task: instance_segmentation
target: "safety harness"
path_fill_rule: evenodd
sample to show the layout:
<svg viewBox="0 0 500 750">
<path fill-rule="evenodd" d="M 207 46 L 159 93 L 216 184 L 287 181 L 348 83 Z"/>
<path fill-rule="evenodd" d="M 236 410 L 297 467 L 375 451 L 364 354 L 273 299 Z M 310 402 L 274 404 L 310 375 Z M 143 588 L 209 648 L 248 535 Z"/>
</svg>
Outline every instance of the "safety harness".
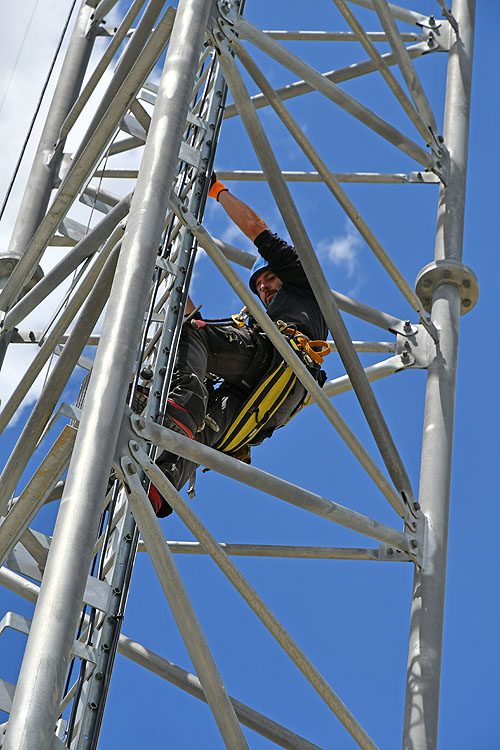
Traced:
<svg viewBox="0 0 500 750">
<path fill-rule="evenodd" d="M 281 406 L 297 382 L 297 377 L 291 368 L 275 349 L 271 365 L 243 403 L 222 439 L 216 444 L 215 448 L 249 463 L 249 446 L 259 442 L 259 433 Z M 321 368 L 324 358 L 330 351 L 328 343 L 321 340 L 311 340 L 297 329 L 296 325 L 277 321 L 276 325 L 289 344 L 322 387 L 327 377 Z M 246 324 L 242 312 L 232 318 L 233 323 L 240 327 Z M 297 406 L 287 421 L 297 414 L 304 405 L 304 398 Z"/>
<path fill-rule="evenodd" d="M 253 319 L 247 319 L 245 307 L 241 312 L 229 318 L 206 320 L 190 315 L 185 322 L 196 328 L 214 325 L 224 325 L 242 327 L 247 325 L 260 335 L 256 338 L 257 350 L 253 365 L 246 374 L 246 378 L 241 380 L 241 387 L 248 393 L 247 397 L 242 403 L 229 428 L 221 439 L 214 447 L 218 450 L 250 464 L 250 446 L 259 444 L 259 434 L 288 397 L 297 382 L 297 376 L 276 349 L 271 346 L 265 333 L 258 327 Z M 277 320 L 275 325 L 322 388 L 327 376 L 321 368 L 324 358 L 331 352 L 328 343 L 322 340 L 311 340 L 297 329 L 296 325 Z M 149 392 L 149 387 L 137 385 L 131 410 L 141 414 L 146 405 Z M 218 426 L 208 414 L 203 425 L 218 432 Z M 287 423 L 304 407 L 305 395 L 288 418 Z"/>
</svg>

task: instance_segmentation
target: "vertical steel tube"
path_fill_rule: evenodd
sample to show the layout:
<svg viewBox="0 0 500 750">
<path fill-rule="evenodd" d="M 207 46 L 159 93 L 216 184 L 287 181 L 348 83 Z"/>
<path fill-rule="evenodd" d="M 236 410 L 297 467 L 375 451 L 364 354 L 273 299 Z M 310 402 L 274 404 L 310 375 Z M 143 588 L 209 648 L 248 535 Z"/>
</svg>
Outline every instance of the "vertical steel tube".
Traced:
<svg viewBox="0 0 500 750">
<path fill-rule="evenodd" d="M 450 486 L 460 305 L 460 291 L 454 284 L 444 283 L 436 288 L 433 298 L 432 318 L 441 335 L 434 359 L 429 368 L 425 407 L 420 490 L 420 504 L 427 521 L 423 569 L 415 573 L 412 604 L 403 744 L 404 750 L 435 750 L 437 743 L 439 700 L 447 550 Z M 465 203 L 465 195 L 475 4 L 475 0 L 454 0 L 452 12 L 459 25 L 459 33 L 450 51 L 447 87 L 444 130 L 445 142 L 450 152 L 451 168 L 448 186 L 440 189 L 435 259 L 461 260 Z"/>
<path fill-rule="evenodd" d="M 30 634 L 20 674 L 4 743 L 4 750 L 44 750 L 52 745 L 55 724 L 96 535 L 99 515 L 120 425 L 117 415 L 123 411 L 127 385 L 133 367 L 136 344 L 139 337 L 152 273 L 174 176 L 192 89 L 212 0 L 180 0 L 171 43 L 167 54 L 162 79 L 120 258 L 77 438 Z"/>
<path fill-rule="evenodd" d="M 34 161 L 6 255 L 11 257 L 17 262 L 22 256 L 29 242 L 45 213 L 61 160 L 55 160 L 49 165 L 48 155 L 58 137 L 59 130 L 79 92 L 97 33 L 97 27 L 91 34 L 87 35 L 89 20 L 93 9 L 83 1 L 61 71 Z M 2 366 L 10 340 L 10 334 L 3 333 L 0 337 L 0 367 Z"/>
<path fill-rule="evenodd" d="M 88 26 L 93 9 L 83 1 L 65 59 L 40 140 L 36 156 L 28 179 L 26 188 L 9 246 L 9 254 L 22 254 L 45 213 L 59 165 L 59 161 L 53 159 L 50 163 L 48 158 L 59 135 L 60 128 L 79 92 L 92 49 L 97 30 L 87 38 Z"/>
</svg>

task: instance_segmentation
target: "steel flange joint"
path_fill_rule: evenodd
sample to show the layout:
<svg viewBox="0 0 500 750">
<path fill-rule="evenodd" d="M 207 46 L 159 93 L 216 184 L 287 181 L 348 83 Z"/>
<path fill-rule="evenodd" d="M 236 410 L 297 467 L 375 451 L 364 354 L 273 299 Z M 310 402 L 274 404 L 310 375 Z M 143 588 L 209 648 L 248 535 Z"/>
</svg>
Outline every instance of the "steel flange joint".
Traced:
<svg viewBox="0 0 500 750">
<path fill-rule="evenodd" d="M 0 255 L 0 290 L 1 290 L 10 276 L 13 272 L 19 261 L 22 257 L 20 253 L 8 253 Z M 29 291 L 43 278 L 44 274 L 40 266 L 38 265 L 33 275 L 24 287 L 23 294 L 27 293 Z"/>
<path fill-rule="evenodd" d="M 441 284 L 451 283 L 459 288 L 461 295 L 461 315 L 469 312 L 477 302 L 479 291 L 477 278 L 472 270 L 461 262 L 449 259 L 435 261 L 425 266 L 417 276 L 415 287 L 416 294 L 421 300 L 426 312 L 431 312 L 433 294 L 436 288 Z"/>
</svg>

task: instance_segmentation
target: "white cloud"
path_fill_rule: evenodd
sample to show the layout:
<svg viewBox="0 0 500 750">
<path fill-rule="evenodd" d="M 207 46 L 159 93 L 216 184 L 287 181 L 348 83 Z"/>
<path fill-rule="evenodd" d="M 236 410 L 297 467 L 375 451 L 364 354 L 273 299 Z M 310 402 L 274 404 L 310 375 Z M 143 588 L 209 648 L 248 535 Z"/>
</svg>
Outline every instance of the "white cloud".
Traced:
<svg viewBox="0 0 500 750">
<path fill-rule="evenodd" d="M 323 240 L 318 243 L 318 250 L 320 254 L 327 257 L 336 266 L 344 270 L 349 279 L 359 270 L 359 251 L 363 245 L 363 240 L 357 231 L 349 221 L 346 221 L 344 233 L 331 239 Z"/>
<path fill-rule="evenodd" d="M 234 224 L 230 222 L 227 225 L 222 234 L 221 239 L 225 242 L 232 244 L 237 240 L 241 240 L 242 234 L 238 227 Z"/>
</svg>

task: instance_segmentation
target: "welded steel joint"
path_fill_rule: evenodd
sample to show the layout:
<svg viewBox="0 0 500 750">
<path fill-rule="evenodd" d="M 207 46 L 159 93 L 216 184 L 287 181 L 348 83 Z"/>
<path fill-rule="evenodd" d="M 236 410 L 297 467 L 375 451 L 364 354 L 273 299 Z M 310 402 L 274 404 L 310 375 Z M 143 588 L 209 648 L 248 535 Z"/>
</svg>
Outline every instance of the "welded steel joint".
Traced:
<svg viewBox="0 0 500 750">
<path fill-rule="evenodd" d="M 443 284 L 451 283 L 459 288 L 461 296 L 461 315 L 469 312 L 476 304 L 479 294 L 477 277 L 469 267 L 458 261 L 451 259 L 444 259 L 431 262 L 422 269 L 417 277 L 415 287 L 416 294 L 421 300 L 424 308 L 427 312 L 431 311 L 433 295 L 437 287 Z"/>
</svg>

